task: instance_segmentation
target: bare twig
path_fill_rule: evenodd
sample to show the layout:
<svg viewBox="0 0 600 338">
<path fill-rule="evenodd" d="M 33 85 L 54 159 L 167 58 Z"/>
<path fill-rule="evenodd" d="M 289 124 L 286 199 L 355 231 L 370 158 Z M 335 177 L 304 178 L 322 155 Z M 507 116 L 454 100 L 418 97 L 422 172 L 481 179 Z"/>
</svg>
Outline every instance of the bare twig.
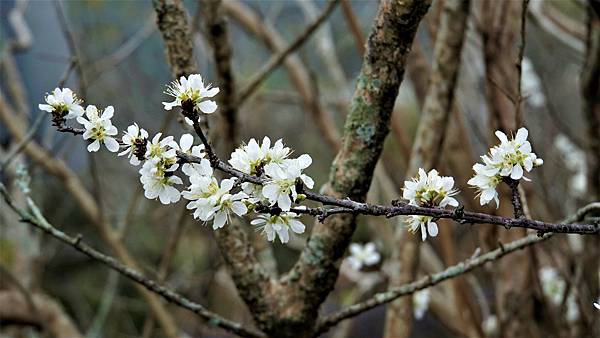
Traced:
<svg viewBox="0 0 600 338">
<path fill-rule="evenodd" d="M 194 302 L 166 287 L 159 284 L 155 281 L 144 276 L 136 270 L 121 263 L 114 258 L 103 254 L 84 243 L 80 236 L 72 237 L 54 227 L 45 219 L 36 205 L 30 198 L 27 199 L 28 203 L 29 212 L 17 207 L 13 202 L 4 185 L 0 183 L 0 193 L 10 208 L 20 216 L 22 221 L 31 225 L 39 229 L 97 261 L 118 272 L 123 276 L 144 287 L 150 291 L 181 307 L 191 311 L 212 325 L 219 327 L 243 337 L 248 337 L 252 338 L 265 337 L 263 333 L 253 330 L 244 328 L 241 324 L 226 319 L 208 310 L 201 305 Z"/>
<path fill-rule="evenodd" d="M 304 43 L 311 35 L 328 17 L 333 11 L 339 0 L 330 0 L 323 12 L 291 43 L 283 50 L 277 54 L 272 56 L 270 60 L 254 75 L 250 79 L 245 87 L 241 89 L 236 103 L 240 107 L 246 99 L 255 92 L 260 85 L 268 76 L 275 69 L 284 61 L 286 57 L 292 53 Z"/>
<path fill-rule="evenodd" d="M 351 306 L 328 316 L 319 321 L 316 332 L 317 335 L 325 332 L 332 326 L 342 320 L 350 318 L 373 308 L 390 302 L 395 299 L 438 284 L 444 281 L 469 272 L 478 267 L 482 266 L 486 263 L 495 261 L 512 252 L 546 240 L 553 236 L 550 234 L 540 236 L 533 234 L 506 244 L 502 244 L 499 248 L 482 255 L 481 256 L 471 257 L 466 260 L 435 274 L 426 276 L 414 282 L 377 294 L 365 301 Z M 590 212 L 600 210 L 600 202 L 596 202 L 587 205 L 579 210 L 573 215 L 561 221 L 561 223 L 568 223 L 580 221 Z"/>
</svg>

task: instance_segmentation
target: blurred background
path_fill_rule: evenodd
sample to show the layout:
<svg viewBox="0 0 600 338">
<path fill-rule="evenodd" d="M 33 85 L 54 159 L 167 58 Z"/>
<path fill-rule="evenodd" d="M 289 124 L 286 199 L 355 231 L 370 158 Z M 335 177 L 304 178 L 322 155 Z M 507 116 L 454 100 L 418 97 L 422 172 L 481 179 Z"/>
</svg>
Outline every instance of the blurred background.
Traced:
<svg viewBox="0 0 600 338">
<path fill-rule="evenodd" d="M 163 92 L 172 79 L 151 1 L 64 1 L 59 5 L 53 1 L 1 0 L 0 5 L 1 94 L 0 153 L 4 157 L 17 142 L 15 130 L 27 131 L 43 113 L 36 107 L 66 73 L 74 57 L 68 35 L 72 35 L 79 65 L 72 70 L 65 84 L 91 104 L 116 107 L 113 122 L 121 131 L 135 121 L 152 135 L 162 129 L 177 139 L 188 130 L 174 116 L 163 110 L 161 102 L 169 100 Z M 185 201 L 166 206 L 143 197 L 137 171 L 127 160 L 102 151 L 89 157 L 82 138 L 56 132 L 48 117 L 42 119 L 33 140 L 48 156 L 62 160 L 93 198 L 103 219 L 111 225 L 145 274 L 163 281 L 172 288 L 224 316 L 252 325 L 249 310 L 240 300 L 215 243 L 211 230 L 185 212 Z M 532 182 L 523 185 L 533 219 L 558 221 L 590 200 L 586 165 L 586 119 L 583 113 L 580 78 L 585 49 L 587 2 L 578 0 L 530 1 L 527 18 L 525 56 L 523 63 L 524 120 L 535 152 L 546 162 L 530 175 Z M 362 61 L 362 49 L 378 7 L 378 1 L 347 1 L 335 9 L 327 21 L 281 66 L 277 68 L 237 112 L 236 143 L 262 137 L 281 138 L 298 154 L 309 153 L 314 161 L 308 172 L 315 180 L 317 190 L 326 183 Z M 0 203 L 0 290 L 13 290 L 16 282 L 30 292 L 42 294 L 62 311 L 85 337 L 161 337 L 162 333 L 131 283 L 85 256 L 20 223 L 17 216 Z M 590 299 L 578 298 L 569 311 L 565 293 L 557 306 L 545 296 L 538 271 L 551 266 L 569 286 L 581 278 L 585 253 L 582 236 L 561 236 L 519 253 L 518 260 L 509 258 L 432 288 L 425 317 L 415 321 L 412 337 L 499 336 L 499 332 L 486 319 L 492 320 L 507 297 L 498 281 L 521 280 L 519 274 L 527 275 L 528 306 L 533 306 L 538 333 L 549 329 L 563 337 L 591 337 L 590 324 L 598 320 Z M 510 203 L 505 203 L 498 209 L 480 207 L 474 190 L 465 184 L 472 175 L 471 166 L 496 142 L 486 87 L 486 44 L 482 30 L 486 30 L 485 0 L 473 1 L 463 51 L 455 104 L 450 120 L 439 170 L 442 175 L 454 176 L 464 208 L 511 216 Z M 242 87 L 276 50 L 294 40 L 323 10 L 324 0 L 242 1 L 225 0 L 223 5 L 229 26 L 235 84 Z M 417 33 L 392 119 L 392 126 L 368 198 L 370 202 L 386 204 L 400 197 L 410 151 L 426 89 L 441 5 L 439 0 L 433 4 Z M 31 194 L 49 221 L 69 233 L 82 235 L 86 241 L 105 253 L 111 251 L 67 185 L 71 184 L 31 154 L 20 154 L 1 174 L 1 180 L 19 194 L 13 184 L 20 165 L 25 165 L 31 176 Z M 360 218 L 354 242 L 374 242 L 382 257 L 380 265 L 358 272 L 344 265 L 336 288 L 323 307 L 324 313 L 354 303 L 386 287 L 394 227 L 403 226 L 403 219 Z M 483 225 L 474 227 L 440 221 L 440 235 L 423 245 L 418 275 L 439 271 L 476 253 L 495 249 L 504 229 Z M 285 245 L 268 243 L 248 225 L 263 264 L 283 274 L 294 264 L 310 231 L 313 220 L 306 217 L 307 232 Z M 216 82 L 215 63 L 203 24 L 203 6 L 196 1 L 185 1 L 193 36 L 195 59 L 206 82 Z M 326 334 L 330 337 L 381 337 L 386 314 L 384 305 L 343 323 Z M 224 337 L 228 334 L 209 327 L 188 311 L 169 305 L 181 331 L 191 337 Z M 40 337 L 35 327 L 0 326 L 1 337 Z M 511 12 L 497 15 L 509 26 Z M 219 124 L 216 113 L 208 119 L 211 126 Z M 218 129 L 211 129 L 211 137 L 219 139 Z M 257 25 L 268 32 L 257 35 Z M 486 11 L 497 10 L 492 3 Z"/>
</svg>

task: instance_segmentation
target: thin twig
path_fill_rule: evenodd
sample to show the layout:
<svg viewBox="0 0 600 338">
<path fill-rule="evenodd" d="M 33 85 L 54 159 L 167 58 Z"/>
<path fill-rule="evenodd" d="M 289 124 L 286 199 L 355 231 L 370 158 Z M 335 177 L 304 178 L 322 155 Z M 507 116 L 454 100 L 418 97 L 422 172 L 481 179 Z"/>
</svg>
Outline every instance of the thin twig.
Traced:
<svg viewBox="0 0 600 338">
<path fill-rule="evenodd" d="M 205 320 L 212 325 L 222 328 L 227 331 L 234 333 L 242 337 L 259 338 L 265 337 L 264 334 L 255 330 L 245 328 L 239 323 L 231 321 L 219 315 L 208 310 L 201 305 L 194 302 L 164 286 L 159 284 L 155 281 L 146 277 L 137 271 L 121 263 L 114 258 L 104 254 L 96 250 L 84 243 L 80 235 L 75 237 L 70 236 L 51 225 L 43 216 L 40 211 L 31 198 L 27 198 L 28 206 L 30 213 L 16 206 L 2 183 L 0 183 L 0 193 L 10 208 L 16 212 L 21 218 L 21 221 L 29 224 L 39 229 L 97 261 L 118 272 L 134 282 L 143 286 L 150 291 L 179 306 L 189 310 Z"/>
<path fill-rule="evenodd" d="M 506 244 L 502 244 L 499 248 L 477 257 L 472 257 L 466 260 L 435 274 L 426 276 L 414 282 L 383 292 L 377 294 L 365 301 L 354 305 L 330 315 L 319 321 L 315 332 L 315 336 L 323 333 L 331 327 L 341 321 L 355 316 L 373 308 L 390 302 L 398 298 L 435 285 L 447 280 L 469 272 L 478 267 L 483 265 L 488 262 L 493 262 L 512 252 L 549 239 L 554 234 L 547 234 L 543 236 L 533 234 Z M 561 223 L 569 223 L 579 221 L 587 214 L 592 211 L 600 210 L 600 202 L 594 202 L 580 209 L 573 215 L 561 221 Z"/>
<path fill-rule="evenodd" d="M 241 106 L 246 99 L 255 92 L 260 85 L 269 75 L 273 71 L 284 61 L 286 57 L 292 53 L 302 45 L 317 29 L 329 16 L 333 11 L 339 0 L 331 0 L 325 9 L 297 38 L 278 54 L 272 56 L 269 60 L 257 73 L 252 76 L 245 87 L 241 89 L 236 102 L 237 106 Z"/>
</svg>

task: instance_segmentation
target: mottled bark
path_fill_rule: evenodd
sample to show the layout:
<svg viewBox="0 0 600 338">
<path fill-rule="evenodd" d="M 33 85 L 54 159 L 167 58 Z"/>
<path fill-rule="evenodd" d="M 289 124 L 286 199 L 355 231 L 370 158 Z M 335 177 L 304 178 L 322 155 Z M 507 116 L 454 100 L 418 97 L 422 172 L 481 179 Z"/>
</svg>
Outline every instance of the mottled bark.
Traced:
<svg viewBox="0 0 600 338">
<path fill-rule="evenodd" d="M 461 53 L 466 28 L 470 2 L 466 0 L 447 0 L 444 5 L 441 22 L 434 49 L 434 60 L 429 79 L 429 83 L 421 118 L 412 150 L 407 173 L 408 178 L 414 176 L 420 167 L 428 170 L 435 167 L 440 156 L 453 101 L 456 82 L 460 65 Z M 408 236 L 405 229 L 398 227 L 395 231 L 396 244 L 392 252 L 392 259 L 399 268 L 392 270 L 390 278 L 390 287 L 397 287 L 414 279 L 418 263 L 418 249 L 421 239 L 417 236 Z M 389 338 L 406 337 L 410 335 L 412 324 L 412 298 L 404 297 L 392 303 L 388 308 L 384 336 Z"/>
<path fill-rule="evenodd" d="M 367 50 L 352 102 L 351 109 L 346 121 L 342 146 L 332 165 L 328 193 L 337 197 L 347 197 L 359 201 L 364 201 L 372 179 L 374 169 L 382 149 L 384 139 L 388 133 L 391 112 L 404 74 L 405 63 L 418 25 L 430 5 L 430 1 L 394 1 L 388 0 L 382 2 L 369 38 Z M 299 336 L 306 335 L 308 322 L 313 324 L 318 314 L 318 308 L 333 288 L 338 274 L 338 261 L 343 255 L 356 226 L 354 215 L 337 215 L 329 218 L 323 223 L 316 223 L 306 247 L 296 265 L 282 280 L 283 286 L 288 290 L 280 295 L 287 305 L 281 315 L 281 322 L 277 325 L 285 325 Z"/>
<path fill-rule="evenodd" d="M 157 17 L 157 24 L 161 33 L 165 47 L 167 60 L 171 68 L 172 73 L 175 78 L 188 75 L 196 72 L 196 63 L 193 52 L 193 46 L 190 29 L 187 18 L 187 13 L 181 0 L 154 0 L 153 4 Z"/>
</svg>

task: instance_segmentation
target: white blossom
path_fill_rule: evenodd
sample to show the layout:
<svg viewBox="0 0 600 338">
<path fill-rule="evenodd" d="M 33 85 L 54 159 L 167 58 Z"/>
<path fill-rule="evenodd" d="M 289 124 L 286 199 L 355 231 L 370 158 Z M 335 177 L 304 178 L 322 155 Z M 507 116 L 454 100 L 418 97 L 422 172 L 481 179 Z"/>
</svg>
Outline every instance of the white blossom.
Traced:
<svg viewBox="0 0 600 338">
<path fill-rule="evenodd" d="M 429 289 L 423 289 L 413 294 L 413 307 L 414 317 L 417 319 L 422 319 L 424 315 L 428 308 L 429 303 L 430 293 Z"/>
<path fill-rule="evenodd" d="M 78 99 L 71 89 L 67 88 L 55 88 L 53 92 L 45 97 L 46 104 L 38 104 L 39 109 L 50 113 L 55 112 L 65 119 L 71 119 L 79 117 L 84 114 L 84 108 L 81 106 L 82 100 Z"/>
<path fill-rule="evenodd" d="M 243 192 L 232 194 L 230 192 L 233 187 L 236 180 L 235 178 L 223 179 L 219 188 L 218 182 L 215 177 L 195 175 L 190 177 L 191 184 L 188 191 L 182 193 L 183 197 L 191 201 L 187 204 L 187 208 L 194 211 L 194 218 L 198 218 L 205 222 L 213 220 L 213 229 L 221 228 L 229 221 L 231 212 L 239 216 L 246 214 L 248 210 L 244 202 L 248 196 Z"/>
<path fill-rule="evenodd" d="M 493 336 L 498 330 L 498 320 L 497 316 L 493 315 L 488 315 L 485 319 L 482 324 L 482 331 L 484 332 L 485 336 Z"/>
<path fill-rule="evenodd" d="M 174 164 L 165 163 L 165 160 L 158 157 L 153 157 L 144 162 L 144 164 L 140 170 L 140 180 L 143 185 L 145 197 L 149 199 L 154 199 L 158 198 L 162 204 L 175 203 L 179 201 L 181 194 L 174 186 L 174 185 L 183 183 L 181 179 L 172 173 L 177 169 L 178 165 Z"/>
<path fill-rule="evenodd" d="M 176 149 L 186 154 L 196 156 L 194 157 L 202 158 L 201 163 L 184 163 L 182 166 L 182 171 L 188 176 L 200 175 L 207 176 L 212 176 L 213 172 L 210 162 L 206 159 L 204 159 L 205 155 L 204 151 L 205 147 L 203 144 L 193 145 L 194 137 L 190 134 L 183 134 L 180 139 L 180 143 L 171 145 Z"/>
<path fill-rule="evenodd" d="M 214 112 L 217 108 L 216 102 L 212 100 L 206 100 L 206 98 L 210 98 L 219 93 L 219 88 L 217 87 L 212 88 L 210 84 L 205 86 L 202 79 L 201 75 L 197 74 L 192 74 L 187 79 L 184 75 L 178 81 L 176 80 L 169 85 L 165 93 L 175 98 L 174 102 L 163 102 L 165 110 L 170 110 L 177 106 L 181 106 L 183 102 L 190 100 L 193 104 L 195 111 L 210 114 Z"/>
<path fill-rule="evenodd" d="M 267 236 L 267 240 L 273 242 L 277 236 L 282 243 L 287 243 L 290 237 L 289 230 L 297 234 L 302 234 L 305 230 L 305 225 L 297 219 L 299 215 L 292 212 L 283 212 L 278 215 L 261 214 L 255 219 L 251 221 L 251 224 L 260 227 Z"/>
<path fill-rule="evenodd" d="M 125 149 L 117 155 L 120 156 L 127 155 L 132 165 L 139 165 L 140 161 L 136 155 L 136 151 L 137 151 L 140 143 L 147 143 L 148 134 L 146 130 L 138 126 L 136 122 L 128 127 L 122 138 L 122 142 L 124 145 Z"/>
<path fill-rule="evenodd" d="M 556 269 L 552 267 L 542 267 L 539 272 L 539 276 L 542 288 L 544 294 L 554 305 L 558 305 L 562 302 L 567 285 L 564 279 L 560 277 Z"/>
<path fill-rule="evenodd" d="M 496 186 L 506 178 L 517 180 L 523 179 L 529 181 L 524 175 L 525 172 L 529 172 L 535 167 L 543 164 L 543 160 L 532 152 L 531 144 L 527 141 L 528 133 L 527 128 L 520 128 L 515 137 L 509 140 L 506 134 L 500 131 L 496 131 L 495 134 L 500 141 L 500 144 L 495 146 L 490 149 L 489 154 L 482 156 L 483 164 L 478 163 L 473 166 L 476 175 L 467 182 L 478 189 L 481 205 L 487 204 L 493 200 L 495 200 L 497 207 L 499 203 Z"/>
<path fill-rule="evenodd" d="M 457 195 L 457 190 L 453 188 L 454 184 L 454 179 L 451 177 L 439 176 L 437 170 L 433 169 L 427 173 L 421 167 L 418 172 L 418 178 L 414 178 L 410 181 L 404 181 L 403 198 L 409 201 L 409 204 L 425 206 L 437 206 L 444 207 L 448 205 L 458 207 L 458 201 L 451 196 Z"/>
<path fill-rule="evenodd" d="M 593 304 L 596 309 L 599 310 L 600 310 L 600 297 L 599 297 L 597 302 L 596 302 Z"/>
<path fill-rule="evenodd" d="M 85 111 L 85 115 L 87 119 L 82 116 L 77 117 L 77 121 L 83 125 L 85 130 L 83 137 L 86 140 L 90 139 L 94 141 L 88 145 L 87 150 L 90 152 L 97 152 L 100 148 L 100 144 L 103 143 L 110 152 L 117 152 L 119 149 L 119 144 L 113 136 L 117 135 L 118 131 L 116 127 L 112 125 L 110 118 L 111 119 L 114 113 L 114 108 L 111 106 L 106 107 L 101 116 L 100 116 L 97 108 L 92 105 L 88 105 Z"/>
<path fill-rule="evenodd" d="M 262 189 L 262 195 L 269 201 L 270 205 L 277 204 L 284 211 L 289 211 L 291 207 L 292 202 L 296 200 L 297 196 L 296 185 L 296 180 L 299 179 L 309 188 L 314 187 L 314 181 L 309 176 L 302 174 L 302 170 L 308 167 L 312 162 L 311 156 L 304 154 L 296 159 L 286 159 L 282 165 L 271 163 L 265 165 L 264 172 L 269 179 Z"/>
<path fill-rule="evenodd" d="M 413 215 L 409 215 L 411 216 L 407 216 L 406 221 L 408 228 L 409 232 L 414 233 L 420 230 L 421 231 L 422 241 L 426 240 L 428 233 L 430 237 L 436 237 L 438 233 L 438 228 L 437 223 L 433 221 L 433 217 L 429 216 Z"/>
<path fill-rule="evenodd" d="M 145 157 L 148 159 L 155 158 L 163 158 L 176 159 L 176 150 L 178 146 L 171 135 L 161 139 L 163 133 L 157 133 L 153 138 L 147 145 Z"/>
<path fill-rule="evenodd" d="M 236 149 L 231 155 L 229 163 L 232 167 L 242 172 L 252 175 L 257 175 L 261 173 L 257 172 L 267 164 L 272 163 L 282 165 L 287 158 L 291 153 L 289 148 L 284 146 L 283 141 L 279 138 L 271 148 L 271 141 L 268 137 L 264 137 L 261 145 L 253 138 L 246 144 Z"/>
<path fill-rule="evenodd" d="M 476 175 L 469 180 L 467 184 L 474 186 L 478 188 L 478 195 L 480 199 L 480 205 L 484 205 L 489 203 L 490 201 L 494 200 L 498 208 L 499 202 L 498 193 L 496 189 L 497 186 L 502 180 L 500 176 L 495 174 L 490 174 L 491 170 L 483 164 L 477 163 L 473 167 L 474 172 L 475 170 Z"/>
<path fill-rule="evenodd" d="M 379 253 L 377 252 L 375 244 L 370 242 L 363 245 L 356 243 L 350 244 L 349 249 L 351 255 L 347 258 L 348 264 L 349 262 L 351 268 L 355 270 L 360 270 L 364 266 L 371 266 L 379 263 L 381 257 Z"/>
</svg>

